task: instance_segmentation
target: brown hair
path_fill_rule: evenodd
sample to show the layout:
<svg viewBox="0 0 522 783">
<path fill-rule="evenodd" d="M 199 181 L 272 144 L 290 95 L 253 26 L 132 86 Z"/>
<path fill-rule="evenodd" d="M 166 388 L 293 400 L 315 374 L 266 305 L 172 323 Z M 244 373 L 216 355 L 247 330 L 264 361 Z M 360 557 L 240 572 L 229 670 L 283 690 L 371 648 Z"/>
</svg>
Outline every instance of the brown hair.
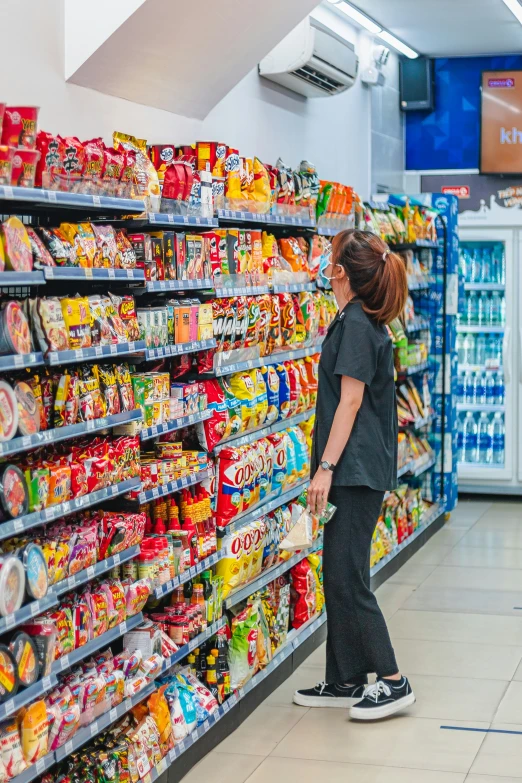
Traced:
<svg viewBox="0 0 522 783">
<path fill-rule="evenodd" d="M 361 301 L 365 312 L 380 323 L 388 324 L 403 312 L 408 294 L 406 269 L 404 261 L 398 254 L 391 252 L 385 242 L 378 236 L 368 231 L 346 230 L 337 234 L 333 240 L 332 263 L 343 267 L 350 282 L 351 289 Z"/>
</svg>

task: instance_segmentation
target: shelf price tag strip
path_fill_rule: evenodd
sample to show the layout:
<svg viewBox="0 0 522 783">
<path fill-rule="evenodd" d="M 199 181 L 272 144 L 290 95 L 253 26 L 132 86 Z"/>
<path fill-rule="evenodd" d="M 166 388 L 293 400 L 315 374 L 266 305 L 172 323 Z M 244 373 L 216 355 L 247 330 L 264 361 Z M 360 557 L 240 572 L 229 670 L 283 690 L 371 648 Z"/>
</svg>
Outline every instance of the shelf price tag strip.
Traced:
<svg viewBox="0 0 522 783">
<path fill-rule="evenodd" d="M 154 595 L 158 599 L 172 592 L 178 587 L 214 565 L 222 558 L 223 553 L 220 551 L 214 553 L 197 564 L 169 581 L 155 590 Z"/>
<path fill-rule="evenodd" d="M 249 444 L 254 442 L 269 435 L 298 424 L 309 419 L 315 412 L 315 408 L 313 408 L 290 417 L 277 421 L 270 425 L 255 429 L 245 434 L 223 440 L 213 449 L 216 456 L 223 448 L 230 446 L 240 446 Z"/>
<path fill-rule="evenodd" d="M 50 588 L 50 592 L 58 596 L 70 591 L 112 569 L 117 565 L 128 561 L 138 556 L 140 552 L 140 546 L 138 545 L 130 548 L 99 562 L 56 584 Z"/>
<path fill-rule="evenodd" d="M 192 414 L 175 419 L 168 422 L 143 429 L 140 434 L 141 440 L 143 441 L 154 438 L 166 433 L 175 431 L 184 427 L 209 419 L 213 415 L 212 410 L 208 409 L 196 414 Z"/>
<path fill-rule="evenodd" d="M 210 477 L 211 473 L 208 469 L 201 471 L 157 487 L 141 492 L 138 498 L 140 505 L 156 498 L 172 494 L 179 491 L 183 488 L 197 484 Z"/>
</svg>

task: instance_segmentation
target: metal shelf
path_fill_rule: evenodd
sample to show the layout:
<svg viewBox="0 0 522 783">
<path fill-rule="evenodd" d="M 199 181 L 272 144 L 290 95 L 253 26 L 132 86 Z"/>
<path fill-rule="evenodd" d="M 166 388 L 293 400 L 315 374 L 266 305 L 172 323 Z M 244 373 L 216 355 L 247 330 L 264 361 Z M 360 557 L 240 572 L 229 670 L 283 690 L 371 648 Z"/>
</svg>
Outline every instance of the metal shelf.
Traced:
<svg viewBox="0 0 522 783">
<path fill-rule="evenodd" d="M 89 656 L 93 653 L 106 647 L 129 631 L 132 630 L 143 622 L 143 614 L 141 613 L 129 618 L 114 628 L 89 641 L 84 645 L 61 657 L 52 664 L 51 671 L 54 674 L 58 674 L 63 671 L 72 667 Z"/>
<path fill-rule="evenodd" d="M 194 353 L 203 350 L 207 350 L 216 347 L 216 342 L 213 338 L 211 339 L 183 343 L 155 348 L 150 348 L 145 350 L 145 361 L 172 356 L 176 356 L 184 354 Z"/>
<path fill-rule="evenodd" d="M 43 355 L 40 351 L 27 354 L 19 354 L 0 356 L 0 371 L 7 371 L 33 367 L 43 365 L 44 361 Z"/>
<path fill-rule="evenodd" d="M 179 491 L 187 487 L 200 483 L 211 476 L 211 470 L 204 470 L 189 475 L 160 486 L 155 487 L 151 489 L 140 492 L 138 499 L 139 503 L 143 504 L 160 497 L 169 495 Z"/>
<path fill-rule="evenodd" d="M 229 374 L 264 366 L 270 363 L 280 363 L 288 360 L 305 358 L 321 351 L 322 340 L 311 346 L 272 354 L 254 359 L 223 365 L 215 369 L 213 374 L 218 377 Z"/>
<path fill-rule="evenodd" d="M 55 688 L 58 683 L 58 679 L 55 675 L 51 675 L 39 680 L 32 685 L 18 692 L 16 696 L 0 705 L 0 719 L 4 719 L 15 713 L 21 708 L 43 697 L 45 693 Z"/>
<path fill-rule="evenodd" d="M 154 592 L 155 599 L 159 599 L 172 592 L 179 586 L 194 578 L 194 577 L 215 565 L 222 558 L 223 553 L 220 551 L 214 553 L 188 569 L 183 573 L 157 588 Z"/>
<path fill-rule="evenodd" d="M 275 293 L 298 293 L 306 291 L 311 292 L 316 291 L 317 287 L 315 282 L 309 281 L 311 282 L 274 284 L 272 287 L 272 291 Z"/>
<path fill-rule="evenodd" d="M 185 427 L 211 418 L 213 414 L 212 410 L 208 409 L 202 412 L 177 418 L 165 423 L 156 425 L 143 429 L 140 433 L 141 442 L 152 439 L 166 433 L 175 431 Z"/>
<path fill-rule="evenodd" d="M 29 622 L 35 617 L 39 615 L 58 604 L 58 596 L 49 591 L 47 595 L 42 599 L 33 601 L 23 606 L 14 612 L 0 619 L 0 635 L 22 624 Z M 1 715 L 1 707 L 0 709 L 0 717 Z"/>
<path fill-rule="evenodd" d="M 44 271 L 17 272 L 13 271 L 2 271 L 0 274 L 0 288 L 16 286 L 32 286 L 45 284 Z"/>
<path fill-rule="evenodd" d="M 481 326 L 477 325 L 468 325 L 460 324 L 456 326 L 457 333 L 503 333 L 505 330 L 505 325 L 485 325 Z"/>
<path fill-rule="evenodd" d="M 397 251 L 401 251 L 411 249 L 438 249 L 438 242 L 430 240 L 423 239 L 419 239 L 412 243 L 398 243 L 396 244 L 390 243 L 390 250 L 394 252 Z"/>
<path fill-rule="evenodd" d="M 422 459 L 411 461 L 399 469 L 396 477 L 400 478 L 405 475 L 410 475 L 417 477 L 428 470 L 436 464 L 436 459 L 434 455 L 427 461 L 422 461 Z"/>
<path fill-rule="evenodd" d="M 283 215 L 276 215 L 269 213 L 260 213 L 244 211 L 224 209 L 217 209 L 218 220 L 233 221 L 239 223 L 260 223 L 268 225 L 283 226 L 289 226 L 307 228 L 316 228 L 316 223 L 314 219 L 299 216 Z"/>
<path fill-rule="evenodd" d="M 166 280 L 146 281 L 146 288 L 147 292 L 176 291 L 196 290 L 207 289 L 213 289 L 214 283 L 212 279 L 192 279 L 190 280 Z"/>
<path fill-rule="evenodd" d="M 87 434 L 91 434 L 127 422 L 141 420 L 142 416 L 141 410 L 137 410 L 126 412 L 81 423 L 48 430 L 30 435 L 18 437 L 0 444 L 0 456 L 6 456 L 26 451 L 29 449 L 78 437 Z"/>
<path fill-rule="evenodd" d="M 463 403 L 457 403 L 457 411 L 461 411 L 468 412 L 466 411 L 477 412 L 489 412 L 487 413 L 504 412 L 505 410 L 505 404 L 497 404 Z"/>
<path fill-rule="evenodd" d="M 58 504 L 49 507 L 40 511 L 34 512 L 0 524 L 0 540 L 13 536 L 19 533 L 68 515 L 126 493 L 132 490 L 137 490 L 141 485 L 140 478 L 133 478 L 110 486 L 92 493 Z"/>
<path fill-rule="evenodd" d="M 87 280 L 91 281 L 102 280 L 111 280 L 115 282 L 130 282 L 134 281 L 143 283 L 144 279 L 144 269 L 138 269 L 91 268 L 69 267 L 46 267 L 43 271 L 46 280 L 71 280 L 76 281 Z"/>
<path fill-rule="evenodd" d="M 218 227 L 218 220 L 213 217 L 206 217 L 190 215 L 178 215 L 167 213 L 147 213 L 144 219 L 146 223 L 151 225 L 174 226 L 185 226 Z"/>
<path fill-rule="evenodd" d="M 46 364 L 53 366 L 88 361 L 94 361 L 100 358 L 110 358 L 139 353 L 145 351 L 145 341 L 135 341 L 131 342 L 100 346 L 94 346 L 87 348 L 55 352 L 50 352 L 46 358 Z"/>
<path fill-rule="evenodd" d="M 142 200 L 83 194 L 33 188 L 0 186 L 0 200 L 19 202 L 23 204 L 49 208 L 62 207 L 80 208 L 88 210 L 94 213 L 101 212 L 107 213 L 120 212 L 127 214 L 136 214 L 144 211 L 146 203 Z"/>
<path fill-rule="evenodd" d="M 269 435 L 298 424 L 309 419 L 315 412 L 315 408 L 313 408 L 290 417 L 277 421 L 270 425 L 259 427 L 249 432 L 232 437 L 223 440 L 214 447 L 213 453 L 216 455 L 225 448 L 229 446 L 237 447 L 250 444 Z"/>
<path fill-rule="evenodd" d="M 188 643 L 179 648 L 171 657 L 165 660 L 162 669 L 162 673 L 163 673 L 169 670 L 177 663 L 182 660 L 195 649 L 217 633 L 220 629 L 226 625 L 227 621 L 226 617 L 223 617 L 218 620 L 206 628 L 206 630 L 194 638 Z"/>
<path fill-rule="evenodd" d="M 136 545 L 97 563 L 51 586 L 49 593 L 59 596 L 72 590 L 79 586 L 96 578 L 120 564 L 133 559 L 140 554 L 140 546 Z"/>
<path fill-rule="evenodd" d="M 247 285 L 243 286 L 215 286 L 215 297 L 218 298 L 233 296 L 261 295 L 270 293 L 271 288 L 267 285 Z"/>
<path fill-rule="evenodd" d="M 464 290 L 489 291 L 505 291 L 505 284 L 497 283 L 464 283 Z"/>
</svg>

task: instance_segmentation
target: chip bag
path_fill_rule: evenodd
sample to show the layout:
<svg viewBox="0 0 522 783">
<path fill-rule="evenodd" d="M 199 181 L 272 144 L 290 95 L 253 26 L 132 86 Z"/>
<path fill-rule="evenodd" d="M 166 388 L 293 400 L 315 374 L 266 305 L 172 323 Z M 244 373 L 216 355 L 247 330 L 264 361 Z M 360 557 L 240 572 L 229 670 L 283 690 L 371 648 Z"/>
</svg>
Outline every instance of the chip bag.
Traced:
<svg viewBox="0 0 522 783">
<path fill-rule="evenodd" d="M 243 493 L 245 482 L 245 469 L 244 454 L 242 450 L 229 447 L 222 450 L 219 455 L 218 464 L 218 480 L 217 511 L 218 525 L 225 526 L 243 510 Z"/>
</svg>

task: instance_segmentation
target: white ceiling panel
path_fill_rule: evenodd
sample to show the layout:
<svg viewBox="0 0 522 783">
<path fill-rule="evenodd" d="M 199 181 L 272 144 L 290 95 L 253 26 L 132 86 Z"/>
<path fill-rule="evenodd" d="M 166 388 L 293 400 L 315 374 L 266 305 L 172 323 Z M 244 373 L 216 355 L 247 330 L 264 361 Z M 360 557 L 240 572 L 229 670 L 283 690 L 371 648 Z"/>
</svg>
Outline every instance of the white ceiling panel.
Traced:
<svg viewBox="0 0 522 783">
<path fill-rule="evenodd" d="M 399 38 L 423 54 L 434 56 L 463 56 L 522 53 L 522 26 L 508 9 L 502 0 L 349 0 L 356 6 Z"/>
</svg>

